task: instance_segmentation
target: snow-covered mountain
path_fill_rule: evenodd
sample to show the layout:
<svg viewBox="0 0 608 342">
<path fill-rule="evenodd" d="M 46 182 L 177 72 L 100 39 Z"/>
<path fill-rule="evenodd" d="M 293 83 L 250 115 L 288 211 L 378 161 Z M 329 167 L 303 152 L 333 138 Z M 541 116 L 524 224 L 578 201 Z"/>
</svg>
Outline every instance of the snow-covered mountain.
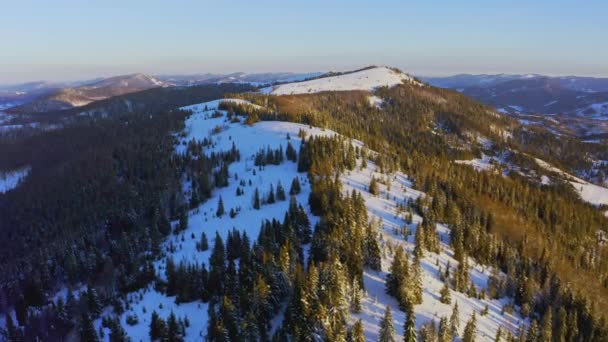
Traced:
<svg viewBox="0 0 608 342">
<path fill-rule="evenodd" d="M 338 74 L 330 73 L 313 79 L 300 82 L 292 82 L 262 89 L 262 92 L 274 95 L 284 95 L 314 93 L 329 91 L 340 91 L 363 90 L 370 91 L 379 87 L 387 86 L 391 87 L 405 82 L 409 82 L 419 84 L 414 78 L 396 69 L 385 67 L 371 67 L 356 71 Z"/>
<path fill-rule="evenodd" d="M 164 248 L 169 251 L 166 257 L 155 262 L 156 273 L 164 276 L 167 257 L 176 260 L 208 265 L 211 252 L 197 250 L 198 237 L 203 233 L 213 237 L 216 231 L 225 242 L 233 228 L 244 231 L 251 237 L 259 236 L 261 222 L 265 220 L 281 220 L 289 207 L 289 201 L 278 201 L 272 204 L 265 204 L 260 211 L 252 207 L 251 196 L 256 188 L 264 193 L 273 186 L 290 184 L 293 179 L 300 179 L 302 190 L 296 197 L 297 202 L 303 205 L 313 226 L 319 219 L 312 215 L 307 202 L 311 187 L 307 174 L 297 172 L 297 163 L 289 162 L 261 167 L 254 166 L 255 153 L 265 148 L 286 150 L 288 143 L 299 149 L 303 136 L 337 136 L 334 131 L 295 123 L 267 121 L 247 125 L 233 118 L 228 120 L 226 111 L 218 110 L 221 101 L 248 104 L 242 100 L 224 99 L 183 107 L 193 113 L 186 121 L 186 127 L 176 151 L 183 154 L 189 141 L 208 141 L 211 147 L 204 153 L 211 154 L 229 150 L 234 146 L 240 151 L 241 159 L 229 165 L 229 174 L 238 175 L 240 182 L 235 181 L 213 193 L 212 197 L 189 213 L 187 229 L 178 235 L 169 238 Z M 398 336 L 403 335 L 404 312 L 400 310 L 396 299 L 386 294 L 385 283 L 393 256 L 391 251 L 401 247 L 413 258 L 416 230 L 423 218 L 414 213 L 410 222 L 403 207 L 425 194 L 412 188 L 412 179 L 399 171 L 390 173 L 381 172 L 372 160 L 359 158 L 355 170 L 346 172 L 340 179 L 344 194 L 358 192 L 363 196 L 370 220 L 378 230 L 378 241 L 382 250 L 382 271 L 364 270 L 364 287 L 361 312 L 351 312 L 349 320 L 351 324 L 361 318 L 367 340 L 374 341 L 378 339 L 380 322 L 387 306 L 392 308 L 394 323 Z M 461 322 L 466 322 L 474 312 L 478 314 L 477 335 L 480 340 L 488 340 L 494 337 L 498 328 L 515 334 L 527 322 L 518 315 L 503 312 L 502 308 L 510 302 L 510 298 L 492 299 L 473 298 L 451 290 L 451 304 L 442 303 L 439 294 L 444 284 L 442 273 L 448 268 L 454 271 L 459 265 L 449 244 L 449 226 L 438 224 L 436 228 L 441 241 L 439 253 L 426 253 L 421 262 L 422 268 L 423 303 L 415 307 L 417 330 L 424 325 L 450 316 L 454 303 L 458 303 Z M 172 313 L 179 317 L 188 317 L 191 323 L 186 329 L 186 340 L 191 341 L 203 338 L 207 334 L 208 304 L 200 301 L 178 304 L 174 296 L 167 296 L 151 287 L 127 295 L 129 307 L 121 316 L 121 322 L 131 340 L 147 340 L 150 323 L 150 312 L 154 309 L 164 320 Z M 499 273 L 470 259 L 470 278 L 478 291 L 487 290 L 489 278 Z M 215 214 L 220 197 L 225 208 L 237 208 L 235 217 L 219 217 Z M 384 179 L 376 196 L 366 189 L 372 178 Z M 272 321 L 271 331 L 275 331 L 283 321 L 283 313 L 279 313 Z M 351 139 L 349 144 L 362 149 L 368 148 L 363 142 Z M 187 193 L 191 186 L 187 180 L 183 187 Z M 140 317 L 135 324 L 127 323 L 133 317 Z M 311 245 L 304 245 L 306 255 Z M 99 319 L 96 324 L 98 329 L 102 323 Z M 240 195 L 237 188 L 244 189 Z M 409 232 L 402 235 L 404 229 Z"/>
<path fill-rule="evenodd" d="M 35 113 L 56 110 L 60 110 L 83 106 L 92 102 L 102 100 L 111 97 L 144 90 L 157 87 L 163 87 L 170 86 L 173 84 L 161 81 L 151 76 L 143 74 L 130 74 L 97 80 L 77 86 L 58 89 L 24 104 L 11 109 L 11 111 L 21 113 Z"/>
</svg>

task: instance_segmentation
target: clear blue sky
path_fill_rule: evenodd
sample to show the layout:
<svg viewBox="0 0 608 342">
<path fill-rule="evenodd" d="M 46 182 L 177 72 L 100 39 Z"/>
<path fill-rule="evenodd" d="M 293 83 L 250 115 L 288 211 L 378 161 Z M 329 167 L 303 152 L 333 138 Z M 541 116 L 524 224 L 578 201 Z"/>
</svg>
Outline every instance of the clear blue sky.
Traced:
<svg viewBox="0 0 608 342">
<path fill-rule="evenodd" d="M 520 73 L 569 74 L 608 76 L 608 1 L 520 0 L 370 1 L 322 1 L 218 0 L 214 1 L 106 0 L 93 1 L 75 0 L 22 0 L 16 1 L 0 0 L 0 83 L 18 82 L 38 79 L 71 80 L 136 72 L 159 73 L 177 73 L 247 71 L 310 71 L 341 70 L 372 64 L 392 65 L 417 75 L 443 75 L 457 73 Z"/>
</svg>

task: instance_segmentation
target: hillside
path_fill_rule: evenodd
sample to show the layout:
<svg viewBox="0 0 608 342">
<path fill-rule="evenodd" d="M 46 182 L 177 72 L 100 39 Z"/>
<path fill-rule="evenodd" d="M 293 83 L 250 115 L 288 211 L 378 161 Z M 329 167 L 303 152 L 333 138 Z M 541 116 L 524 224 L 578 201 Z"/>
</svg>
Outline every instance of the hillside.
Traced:
<svg viewBox="0 0 608 342">
<path fill-rule="evenodd" d="M 165 87 L 170 85 L 170 83 L 166 83 L 144 74 L 133 74 L 113 77 L 95 81 L 90 83 L 74 87 L 62 88 L 51 93 L 19 106 L 11 108 L 9 112 L 26 114 L 69 109 L 86 105 L 92 102 L 101 100 L 116 96 L 140 91 L 157 87 Z"/>
<path fill-rule="evenodd" d="M 274 95 L 287 95 L 313 93 L 328 91 L 372 90 L 379 87 L 386 86 L 390 87 L 405 82 L 418 83 L 412 77 L 397 70 L 386 67 L 371 67 L 357 71 L 340 74 L 336 76 L 321 76 L 317 78 L 300 82 L 295 82 L 283 84 L 263 89 L 262 92 Z"/>
<path fill-rule="evenodd" d="M 0 197 L 3 230 L 0 303 L 10 319 L 0 318 L 0 325 L 18 324 L 25 337 L 50 340 L 87 334 L 129 337 L 133 340 L 310 340 L 344 341 L 349 336 L 373 341 L 394 331 L 394 337 L 453 340 L 511 340 L 521 336 L 568 336 L 576 340 L 602 340 L 608 332 L 603 319 L 607 306 L 608 255 L 603 240 L 607 225 L 599 187 L 572 175 L 593 157 L 601 161 L 606 150 L 528 127 L 454 91 L 423 85 L 390 68 L 371 68 L 280 85 L 256 92 L 245 86 L 201 86 L 198 93 L 174 93 L 172 88 L 127 95 L 140 110 L 131 110 L 122 97 L 116 98 L 115 115 L 85 115 L 60 130 L 45 132 L 0 146 L 16 158 L 1 165 L 5 170 L 29 170 Z M 601 163 L 591 163 L 594 170 L 602 170 Z"/>
</svg>

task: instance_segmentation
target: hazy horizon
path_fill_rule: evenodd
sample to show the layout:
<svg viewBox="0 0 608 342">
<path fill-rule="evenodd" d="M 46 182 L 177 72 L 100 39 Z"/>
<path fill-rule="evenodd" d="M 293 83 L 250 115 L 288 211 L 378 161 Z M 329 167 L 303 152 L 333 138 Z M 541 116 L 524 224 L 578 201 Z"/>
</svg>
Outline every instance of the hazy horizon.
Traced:
<svg viewBox="0 0 608 342">
<path fill-rule="evenodd" d="M 41 80 L 58 81 L 74 81 L 141 72 L 151 74 L 177 74 L 251 72 L 296 72 L 343 71 L 373 64 L 395 66 L 413 75 L 440 76 L 459 74 L 520 74 L 567 75 L 608 77 L 608 47 L 602 44 L 608 25 L 603 15 L 608 9 L 608 4 L 601 1 L 587 1 L 584 6 L 570 1 L 514 1 L 507 3 L 489 3 L 481 1 L 420 3 L 350 1 L 287 3 L 272 0 L 253 3 L 248 1 L 167 3 L 159 1 L 110 1 L 94 4 L 73 0 L 62 0 L 48 3 L 27 0 L 3 5 L 1 38 L 6 48 L 0 56 L 0 84 L 14 84 Z"/>
</svg>

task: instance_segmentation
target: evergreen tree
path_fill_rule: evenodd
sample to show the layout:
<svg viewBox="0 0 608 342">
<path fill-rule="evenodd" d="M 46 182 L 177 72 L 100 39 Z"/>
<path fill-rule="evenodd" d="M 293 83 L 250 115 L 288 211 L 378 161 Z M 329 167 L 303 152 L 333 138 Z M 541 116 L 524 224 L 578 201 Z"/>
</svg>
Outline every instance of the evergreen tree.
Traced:
<svg viewBox="0 0 608 342">
<path fill-rule="evenodd" d="M 352 335 L 350 341 L 353 342 L 365 342 L 364 329 L 364 327 L 361 319 L 358 319 L 354 324 L 352 328 Z"/>
<path fill-rule="evenodd" d="M 286 196 L 285 191 L 280 181 L 279 181 L 277 186 L 276 193 L 276 197 L 278 201 L 284 201 L 286 200 Z"/>
<path fill-rule="evenodd" d="M 164 340 L 167 335 L 167 329 L 165 321 L 161 318 L 159 316 L 154 310 L 151 315 L 150 325 L 149 330 L 149 336 L 152 341 Z"/>
<path fill-rule="evenodd" d="M 440 320 L 439 324 L 438 333 L 438 342 L 451 342 L 452 340 L 452 332 L 449 326 L 448 318 L 444 317 L 443 316 Z"/>
<path fill-rule="evenodd" d="M 474 311 L 469 321 L 466 323 L 462 339 L 463 342 L 475 342 L 476 321 L 476 315 Z"/>
<path fill-rule="evenodd" d="M 416 321 L 413 306 L 410 302 L 406 307 L 406 320 L 404 324 L 404 342 L 416 342 L 416 338 L 417 334 L 416 329 Z"/>
<path fill-rule="evenodd" d="M 533 319 L 528 328 L 528 329 L 526 333 L 525 340 L 527 342 L 537 342 L 539 339 L 538 340 L 539 334 L 538 324 L 536 320 L 537 319 Z"/>
<path fill-rule="evenodd" d="M 390 306 L 387 305 L 384 315 L 380 323 L 380 328 L 379 333 L 378 342 L 394 342 L 395 340 L 394 336 L 395 332 L 393 324 L 393 319 L 391 311 Z"/>
<path fill-rule="evenodd" d="M 542 320 L 542 328 L 541 328 L 539 341 L 544 342 L 552 342 L 553 338 L 552 336 L 553 330 L 553 322 L 552 309 L 548 308 L 545 313 Z"/>
<path fill-rule="evenodd" d="M 450 326 L 451 334 L 454 336 L 458 336 L 458 330 L 460 326 L 460 322 L 459 311 L 458 302 L 456 302 L 453 308 L 450 318 Z"/>
<path fill-rule="evenodd" d="M 110 342 L 126 342 L 130 341 L 125 331 L 121 325 L 119 319 L 115 319 L 110 322 L 110 331 L 109 338 Z"/>
<path fill-rule="evenodd" d="M 271 204 L 275 203 L 275 199 L 274 188 L 272 184 L 270 186 L 270 190 L 268 196 L 266 200 L 267 203 Z"/>
<path fill-rule="evenodd" d="M 216 214 L 217 217 L 220 217 L 224 215 L 225 211 L 223 200 L 221 195 L 219 198 Z"/>
<path fill-rule="evenodd" d="M 98 341 L 98 337 L 94 327 L 93 322 L 90 316 L 86 313 L 84 313 L 81 319 L 79 332 L 80 334 L 80 340 L 84 342 L 93 342 Z"/>
<path fill-rule="evenodd" d="M 379 187 L 378 182 L 375 177 L 372 176 L 370 183 L 368 187 L 368 190 L 371 194 L 375 196 L 379 194 Z"/>
<path fill-rule="evenodd" d="M 208 240 L 206 235 L 204 231 L 203 233 L 202 231 L 201 236 L 199 243 L 197 245 L 198 250 L 201 251 L 206 251 L 209 249 Z"/>
<path fill-rule="evenodd" d="M 253 204 L 253 208 L 257 210 L 261 209 L 260 208 L 260 197 L 258 189 L 256 188 L 254 192 Z"/>
<path fill-rule="evenodd" d="M 292 179 L 291 187 L 289 193 L 291 195 L 296 195 L 300 193 L 301 191 L 301 186 L 298 177 L 294 177 L 293 181 Z"/>
<path fill-rule="evenodd" d="M 95 288 L 90 285 L 88 285 L 86 294 L 87 298 L 87 306 L 88 310 L 92 313 L 94 317 L 96 317 L 100 314 L 102 309 L 102 305 L 100 301 L 96 291 Z"/>
<path fill-rule="evenodd" d="M 502 330 L 500 326 L 499 326 L 496 332 L 496 333 L 495 337 L 494 342 L 500 342 L 502 338 Z"/>
<path fill-rule="evenodd" d="M 380 248 L 378 244 L 377 232 L 375 227 L 370 224 L 368 224 L 366 229 L 366 233 L 364 243 L 364 265 L 376 271 L 381 271 L 381 253 Z"/>
<path fill-rule="evenodd" d="M 440 291 L 440 299 L 441 303 L 448 304 L 452 303 L 451 302 L 451 297 L 450 290 L 447 284 L 447 279 Z"/>
</svg>

